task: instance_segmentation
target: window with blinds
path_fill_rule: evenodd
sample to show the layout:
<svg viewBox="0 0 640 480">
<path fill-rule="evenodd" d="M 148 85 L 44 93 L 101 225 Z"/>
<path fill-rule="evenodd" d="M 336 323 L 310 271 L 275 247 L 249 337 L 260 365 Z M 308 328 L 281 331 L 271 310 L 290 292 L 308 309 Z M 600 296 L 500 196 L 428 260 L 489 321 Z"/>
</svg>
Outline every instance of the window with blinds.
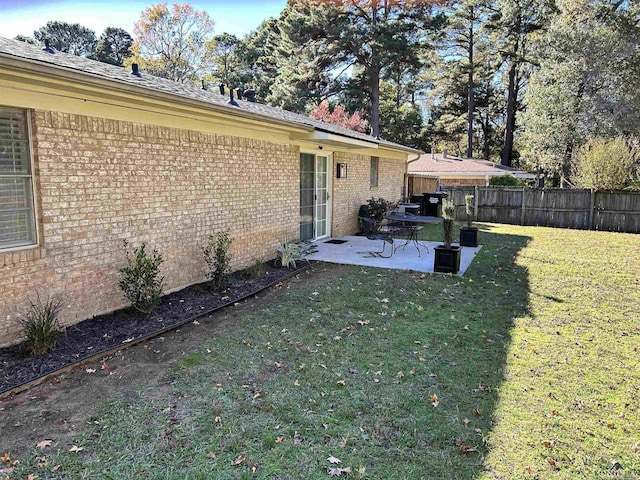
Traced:
<svg viewBox="0 0 640 480">
<path fill-rule="evenodd" d="M 0 250 L 5 249 L 35 244 L 36 240 L 33 201 L 32 175 L 29 145 L 29 133 L 26 110 L 0 106 Z"/>
</svg>

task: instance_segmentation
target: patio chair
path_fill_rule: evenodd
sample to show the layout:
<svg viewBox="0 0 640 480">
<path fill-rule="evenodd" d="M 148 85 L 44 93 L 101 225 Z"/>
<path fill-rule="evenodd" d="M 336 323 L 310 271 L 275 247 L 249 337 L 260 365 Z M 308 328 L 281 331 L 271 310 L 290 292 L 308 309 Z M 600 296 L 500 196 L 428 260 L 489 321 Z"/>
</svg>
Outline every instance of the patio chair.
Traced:
<svg viewBox="0 0 640 480">
<path fill-rule="evenodd" d="M 370 240 L 383 240 L 383 249 L 379 252 L 358 252 L 361 253 L 366 253 L 385 258 L 391 257 L 394 253 L 392 231 L 386 228 L 381 228 L 373 219 L 365 217 L 358 217 L 362 225 L 364 235 Z M 390 243 L 390 255 L 384 255 L 387 243 Z"/>
</svg>

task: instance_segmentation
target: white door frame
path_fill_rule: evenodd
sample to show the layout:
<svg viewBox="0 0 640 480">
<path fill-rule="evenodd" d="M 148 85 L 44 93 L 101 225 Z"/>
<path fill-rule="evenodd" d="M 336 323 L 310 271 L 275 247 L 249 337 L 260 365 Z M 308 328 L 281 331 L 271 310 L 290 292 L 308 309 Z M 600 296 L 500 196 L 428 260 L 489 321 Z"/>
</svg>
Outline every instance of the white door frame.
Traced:
<svg viewBox="0 0 640 480">
<path fill-rule="evenodd" d="M 310 150 L 301 149 L 299 153 L 314 155 L 315 159 L 314 163 L 314 219 L 313 226 L 314 236 L 313 241 L 331 237 L 332 211 L 333 177 L 334 166 L 332 152 L 321 152 Z M 315 180 L 315 175 L 317 175 L 318 167 L 318 157 L 325 157 L 327 162 L 326 175 L 326 190 L 327 194 L 326 209 L 326 234 L 318 236 L 316 226 L 318 202 L 318 186 Z"/>
</svg>

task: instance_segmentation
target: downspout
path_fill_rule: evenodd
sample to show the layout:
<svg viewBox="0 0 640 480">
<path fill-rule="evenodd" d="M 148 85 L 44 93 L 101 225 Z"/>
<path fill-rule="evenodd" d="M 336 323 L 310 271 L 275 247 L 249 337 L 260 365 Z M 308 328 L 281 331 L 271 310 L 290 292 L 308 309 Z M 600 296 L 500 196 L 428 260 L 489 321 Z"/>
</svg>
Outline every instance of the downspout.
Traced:
<svg viewBox="0 0 640 480">
<path fill-rule="evenodd" d="M 408 164 L 412 163 L 420 159 L 420 158 L 422 154 L 418 153 L 415 158 L 406 160 L 405 171 L 405 176 L 404 187 L 405 195 L 408 201 L 410 200 L 409 191 L 409 181 L 408 168 Z"/>
</svg>

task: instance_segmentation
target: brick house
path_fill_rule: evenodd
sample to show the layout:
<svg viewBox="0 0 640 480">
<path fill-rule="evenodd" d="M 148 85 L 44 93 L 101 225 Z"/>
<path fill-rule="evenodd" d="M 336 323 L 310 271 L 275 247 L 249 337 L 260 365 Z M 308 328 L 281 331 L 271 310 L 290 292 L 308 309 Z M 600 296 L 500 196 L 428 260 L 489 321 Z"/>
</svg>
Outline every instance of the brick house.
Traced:
<svg viewBox="0 0 640 480">
<path fill-rule="evenodd" d="M 398 201 L 405 185 L 408 158 L 415 158 L 419 151 L 244 99 L 232 103 L 216 89 L 206 90 L 0 37 L 0 303 L 0 345 L 8 345 L 21 337 L 16 318 L 36 292 L 63 296 L 62 322 L 68 325 L 126 305 L 118 286 L 118 270 L 124 265 L 123 238 L 135 244 L 143 241 L 163 254 L 166 292 L 203 281 L 202 249 L 209 235 L 227 228 L 231 231 L 234 270 L 274 257 L 280 242 L 351 234 L 357 230 L 357 208 L 372 195 Z"/>
</svg>

